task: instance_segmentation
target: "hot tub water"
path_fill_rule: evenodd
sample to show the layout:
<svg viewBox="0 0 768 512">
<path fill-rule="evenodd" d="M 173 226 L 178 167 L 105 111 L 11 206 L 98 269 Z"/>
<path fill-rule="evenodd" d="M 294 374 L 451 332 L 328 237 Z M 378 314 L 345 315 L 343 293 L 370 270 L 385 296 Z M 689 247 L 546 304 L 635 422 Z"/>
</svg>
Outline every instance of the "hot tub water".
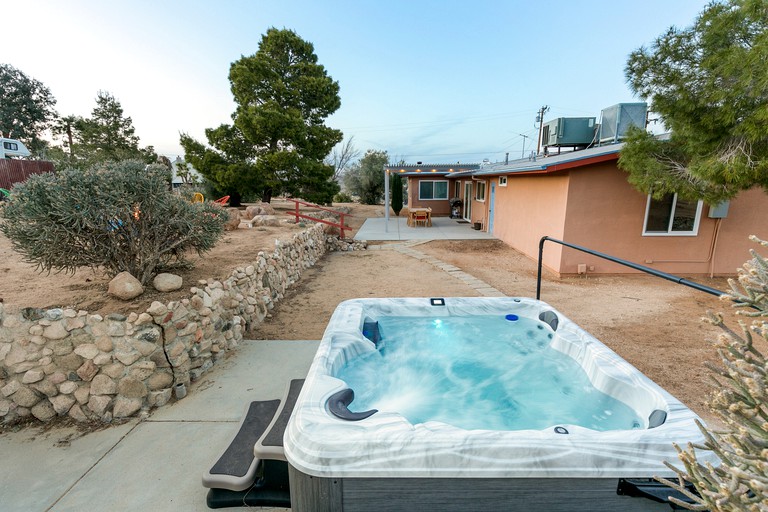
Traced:
<svg viewBox="0 0 768 512">
<path fill-rule="evenodd" d="M 335 375 L 356 391 L 350 410 L 374 409 L 397 412 L 414 424 L 439 421 L 464 429 L 510 430 L 543 429 L 565 424 L 572 424 L 598 431 L 640 429 L 644 421 L 629 406 L 594 388 L 580 365 L 570 357 L 550 347 L 553 331 L 549 325 L 536 319 L 520 318 L 515 315 L 482 315 L 478 316 L 424 317 L 406 317 L 384 316 L 378 318 L 381 339 L 378 350 L 351 360 Z"/>
</svg>

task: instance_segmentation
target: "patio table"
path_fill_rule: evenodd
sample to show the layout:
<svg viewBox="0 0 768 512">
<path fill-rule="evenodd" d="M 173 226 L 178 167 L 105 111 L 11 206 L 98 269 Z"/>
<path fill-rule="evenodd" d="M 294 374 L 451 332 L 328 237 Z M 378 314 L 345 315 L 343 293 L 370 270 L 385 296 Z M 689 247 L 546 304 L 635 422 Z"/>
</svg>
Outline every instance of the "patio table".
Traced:
<svg viewBox="0 0 768 512">
<path fill-rule="evenodd" d="M 431 216 L 431 212 L 432 212 L 431 208 L 412 208 L 414 209 L 409 209 L 407 222 L 407 226 L 414 227 L 414 219 L 417 214 L 426 214 L 426 226 L 431 227 L 432 225 Z"/>
</svg>

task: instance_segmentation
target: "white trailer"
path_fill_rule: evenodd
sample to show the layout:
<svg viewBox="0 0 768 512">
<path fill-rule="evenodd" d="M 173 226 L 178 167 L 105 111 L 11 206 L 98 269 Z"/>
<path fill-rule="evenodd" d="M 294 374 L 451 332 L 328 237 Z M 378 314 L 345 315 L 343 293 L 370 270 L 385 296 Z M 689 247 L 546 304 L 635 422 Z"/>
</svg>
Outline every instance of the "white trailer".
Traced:
<svg viewBox="0 0 768 512">
<path fill-rule="evenodd" d="M 0 158 L 22 158 L 29 157 L 31 154 L 29 150 L 24 146 L 24 144 L 17 140 L 8 138 L 0 138 Z"/>
</svg>

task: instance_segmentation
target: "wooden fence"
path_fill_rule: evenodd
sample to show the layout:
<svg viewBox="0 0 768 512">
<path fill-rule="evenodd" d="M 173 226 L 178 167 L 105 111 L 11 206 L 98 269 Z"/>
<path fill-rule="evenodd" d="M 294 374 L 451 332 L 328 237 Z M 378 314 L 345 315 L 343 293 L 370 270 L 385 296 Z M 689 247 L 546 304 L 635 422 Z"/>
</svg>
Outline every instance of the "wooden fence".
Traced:
<svg viewBox="0 0 768 512">
<path fill-rule="evenodd" d="M 297 224 L 300 218 L 326 224 L 338 228 L 340 231 L 340 238 L 345 239 L 345 230 L 353 229 L 351 227 L 346 225 L 344 221 L 345 213 L 321 207 L 319 205 L 289 198 L 286 200 L 295 203 L 295 212 L 286 212 L 286 214 L 294 216 Z M 315 209 L 333 213 L 340 216 L 339 223 L 334 223 L 327 220 L 307 215 L 300 213 L 300 205 Z"/>
<path fill-rule="evenodd" d="M 54 166 L 52 162 L 46 161 L 40 161 L 5 159 L 0 158 L 0 188 L 6 189 L 10 190 L 15 183 L 19 183 L 25 181 L 30 175 L 46 173 L 54 171 Z"/>
</svg>

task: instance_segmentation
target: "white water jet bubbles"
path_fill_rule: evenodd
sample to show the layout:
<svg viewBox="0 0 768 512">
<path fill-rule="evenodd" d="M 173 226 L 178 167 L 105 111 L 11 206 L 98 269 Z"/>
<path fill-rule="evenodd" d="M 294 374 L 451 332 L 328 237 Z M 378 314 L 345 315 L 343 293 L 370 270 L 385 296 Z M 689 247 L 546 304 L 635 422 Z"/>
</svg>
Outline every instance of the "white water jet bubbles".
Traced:
<svg viewBox="0 0 768 512">
<path fill-rule="evenodd" d="M 632 427 L 637 419 L 631 409 L 593 388 L 582 368 L 572 359 L 548 346 L 552 337 L 552 328 L 537 319 L 523 318 L 511 314 L 506 316 L 381 317 L 377 319 L 384 337 L 379 345 L 381 353 L 367 354 L 350 361 L 335 375 L 347 383 L 357 394 L 350 410 L 377 409 L 388 412 L 397 412 L 414 424 L 430 421 L 439 421 L 467 429 L 491 429 L 495 430 L 540 429 L 559 424 L 575 424 L 598 430 Z M 607 409 L 615 414 L 604 414 Z"/>
</svg>

